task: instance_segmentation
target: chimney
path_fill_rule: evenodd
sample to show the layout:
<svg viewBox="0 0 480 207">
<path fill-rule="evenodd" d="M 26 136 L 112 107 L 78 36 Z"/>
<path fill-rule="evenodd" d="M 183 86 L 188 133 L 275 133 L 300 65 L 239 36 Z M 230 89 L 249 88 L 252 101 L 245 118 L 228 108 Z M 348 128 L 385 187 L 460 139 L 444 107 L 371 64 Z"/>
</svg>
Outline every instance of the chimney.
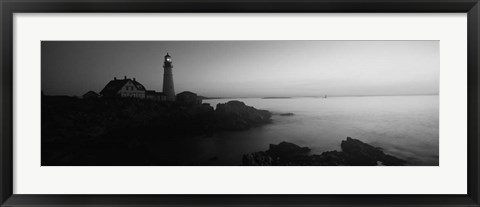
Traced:
<svg viewBox="0 0 480 207">
<path fill-rule="evenodd" d="M 133 81 L 136 81 L 135 77 L 134 79 L 133 77 Z"/>
<path fill-rule="evenodd" d="M 127 76 L 124 76 L 124 79 L 127 79 Z"/>
<path fill-rule="evenodd" d="M 114 80 L 117 80 L 116 76 L 115 78 L 114 76 Z"/>
</svg>

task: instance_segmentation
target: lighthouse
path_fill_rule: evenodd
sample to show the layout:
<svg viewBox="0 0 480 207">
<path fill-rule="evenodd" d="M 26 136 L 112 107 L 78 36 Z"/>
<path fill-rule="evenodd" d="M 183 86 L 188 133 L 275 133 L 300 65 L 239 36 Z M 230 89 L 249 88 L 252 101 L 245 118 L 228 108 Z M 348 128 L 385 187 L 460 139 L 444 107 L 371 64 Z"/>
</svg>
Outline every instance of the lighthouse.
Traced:
<svg viewBox="0 0 480 207">
<path fill-rule="evenodd" d="M 172 59 L 168 52 L 164 59 L 164 64 L 163 66 L 164 70 L 163 89 L 163 93 L 165 94 L 167 102 L 168 101 L 175 101 L 175 95 L 174 86 L 172 68 L 173 68 Z"/>
</svg>

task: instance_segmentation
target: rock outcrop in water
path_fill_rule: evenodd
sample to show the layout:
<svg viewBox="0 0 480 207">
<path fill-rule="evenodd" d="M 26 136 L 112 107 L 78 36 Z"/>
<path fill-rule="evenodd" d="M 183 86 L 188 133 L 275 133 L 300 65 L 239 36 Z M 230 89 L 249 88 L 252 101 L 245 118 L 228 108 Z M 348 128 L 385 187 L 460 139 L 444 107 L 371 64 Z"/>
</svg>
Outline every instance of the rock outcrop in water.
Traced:
<svg viewBox="0 0 480 207">
<path fill-rule="evenodd" d="M 390 155 L 385 154 L 381 149 L 364 143 L 359 140 L 347 137 L 347 139 L 342 141 L 341 144 L 342 151 L 332 151 L 324 152 L 319 155 L 309 155 L 310 149 L 307 147 L 301 147 L 292 143 L 282 142 L 277 145 L 271 144 L 268 150 L 264 152 L 257 152 L 244 155 L 242 160 L 243 165 L 252 166 L 286 166 L 290 165 L 297 166 L 339 166 L 343 165 L 348 166 L 373 166 L 378 165 L 399 166 L 406 165 L 405 161 Z"/>
<path fill-rule="evenodd" d="M 271 122 L 271 115 L 272 115 L 269 111 L 256 109 L 253 107 L 245 105 L 245 103 L 238 101 L 228 101 L 230 102 L 217 104 L 215 112 L 215 116 L 217 123 L 217 127 L 222 129 L 229 130 L 244 130 L 253 127 L 262 125 Z"/>
</svg>

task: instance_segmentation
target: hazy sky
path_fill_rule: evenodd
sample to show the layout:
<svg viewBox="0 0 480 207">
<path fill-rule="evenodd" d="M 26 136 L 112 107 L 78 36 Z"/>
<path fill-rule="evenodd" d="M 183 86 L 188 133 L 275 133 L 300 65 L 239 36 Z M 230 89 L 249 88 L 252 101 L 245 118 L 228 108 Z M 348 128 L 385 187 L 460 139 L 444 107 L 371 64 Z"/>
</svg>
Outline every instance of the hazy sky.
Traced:
<svg viewBox="0 0 480 207">
<path fill-rule="evenodd" d="M 81 95 L 90 90 L 98 92 L 113 78 L 134 77 L 149 90 L 162 91 L 164 55 L 169 52 L 172 57 L 174 66 L 173 71 L 176 94 L 183 91 L 191 91 L 203 96 L 218 97 L 310 96 L 335 95 L 395 95 L 418 94 L 439 94 L 439 41 L 433 41 L 122 41 L 43 41 L 42 46 L 42 90 L 47 95 Z"/>
</svg>

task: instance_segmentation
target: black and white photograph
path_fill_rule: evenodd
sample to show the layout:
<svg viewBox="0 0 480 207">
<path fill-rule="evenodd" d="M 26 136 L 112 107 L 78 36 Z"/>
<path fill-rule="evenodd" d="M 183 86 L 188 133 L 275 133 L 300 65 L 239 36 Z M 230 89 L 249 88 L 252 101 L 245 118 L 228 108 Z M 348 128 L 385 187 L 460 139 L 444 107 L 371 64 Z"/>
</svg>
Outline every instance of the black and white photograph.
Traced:
<svg viewBox="0 0 480 207">
<path fill-rule="evenodd" d="M 255 40 L 220 41 L 41 41 L 41 166 L 355 166 L 439 166 L 439 132 L 440 56 L 439 41 L 419 40 L 397 41 L 349 40 Z"/>
</svg>

